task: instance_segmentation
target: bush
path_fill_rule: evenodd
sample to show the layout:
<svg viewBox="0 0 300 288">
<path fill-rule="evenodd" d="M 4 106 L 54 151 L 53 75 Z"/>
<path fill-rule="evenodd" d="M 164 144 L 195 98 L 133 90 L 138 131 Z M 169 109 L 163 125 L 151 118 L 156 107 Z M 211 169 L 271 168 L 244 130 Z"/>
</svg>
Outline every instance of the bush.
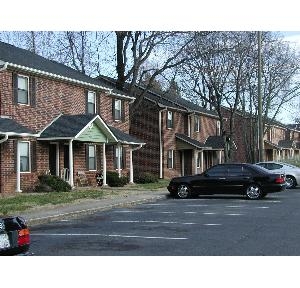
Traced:
<svg viewBox="0 0 300 288">
<path fill-rule="evenodd" d="M 128 177 L 124 176 L 119 177 L 118 173 L 117 172 L 107 171 L 106 175 L 107 179 L 107 184 L 111 187 L 122 187 L 128 183 Z"/>
<path fill-rule="evenodd" d="M 135 172 L 134 175 L 134 182 L 139 184 L 154 183 L 158 182 L 158 177 L 155 175 L 149 172 Z"/>
<path fill-rule="evenodd" d="M 39 184 L 36 188 L 36 191 L 39 192 L 49 192 L 53 191 L 60 192 L 64 192 L 71 191 L 71 187 L 68 183 L 57 176 L 51 175 L 39 175 L 38 178 L 40 183 Z"/>
</svg>

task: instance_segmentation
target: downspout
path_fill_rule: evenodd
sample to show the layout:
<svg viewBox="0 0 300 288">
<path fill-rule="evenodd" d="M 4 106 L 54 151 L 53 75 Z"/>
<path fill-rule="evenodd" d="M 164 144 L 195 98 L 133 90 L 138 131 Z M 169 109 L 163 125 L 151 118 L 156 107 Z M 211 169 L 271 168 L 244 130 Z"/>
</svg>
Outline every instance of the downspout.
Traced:
<svg viewBox="0 0 300 288">
<path fill-rule="evenodd" d="M 159 143 L 160 159 L 160 169 L 159 178 L 162 179 L 163 177 L 163 151 L 162 134 L 162 112 L 167 110 L 166 108 L 164 109 L 159 111 Z"/>
<path fill-rule="evenodd" d="M 132 152 L 137 150 L 141 149 L 144 144 L 143 142 L 143 144 L 139 144 L 139 146 L 134 148 L 130 148 L 130 176 L 129 183 L 131 184 L 135 183 L 133 181 L 133 161 Z"/>
</svg>

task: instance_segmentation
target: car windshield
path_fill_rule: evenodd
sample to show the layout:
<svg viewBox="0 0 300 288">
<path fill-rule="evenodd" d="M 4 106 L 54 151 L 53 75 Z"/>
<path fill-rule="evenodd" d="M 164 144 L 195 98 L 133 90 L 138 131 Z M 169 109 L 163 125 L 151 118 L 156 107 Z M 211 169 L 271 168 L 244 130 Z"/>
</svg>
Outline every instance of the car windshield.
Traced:
<svg viewBox="0 0 300 288">
<path fill-rule="evenodd" d="M 258 164 L 253 164 L 255 165 L 255 169 L 256 167 L 257 169 L 262 171 L 266 173 L 266 172 L 269 173 L 270 173 L 270 170 L 267 169 L 263 167 Z"/>
</svg>

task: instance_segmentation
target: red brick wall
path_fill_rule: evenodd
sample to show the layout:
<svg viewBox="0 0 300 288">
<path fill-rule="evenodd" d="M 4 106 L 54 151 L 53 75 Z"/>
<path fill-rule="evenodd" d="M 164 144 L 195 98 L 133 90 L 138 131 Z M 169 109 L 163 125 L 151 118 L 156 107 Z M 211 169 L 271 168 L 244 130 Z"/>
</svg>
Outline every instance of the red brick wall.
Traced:
<svg viewBox="0 0 300 288">
<path fill-rule="evenodd" d="M 10 71 L 2 71 L 0 74 L 0 112 L 1 116 L 8 116 L 15 120 L 19 123 L 37 132 L 41 131 L 45 126 L 49 125 L 52 120 L 62 113 L 65 114 L 85 114 L 86 108 L 86 103 L 85 90 L 94 90 L 79 86 L 38 76 L 34 76 L 36 85 L 36 106 L 18 105 L 14 104 L 13 89 L 13 73 Z M 0 192 L 14 192 L 16 187 L 15 155 L 13 145 L 13 140 L 9 140 L 1 144 L 1 169 L 0 184 L 1 188 Z M 21 173 L 21 189 L 25 191 L 33 188 L 37 182 L 37 176 L 49 170 L 49 152 L 48 148 L 49 142 L 37 141 L 36 149 L 37 171 L 30 173 Z M 100 115 L 107 124 L 115 127 L 126 133 L 129 133 L 129 101 L 124 100 L 125 116 L 125 121 L 114 121 L 112 114 L 112 102 L 115 97 L 101 92 L 100 95 L 99 107 Z M 93 182 L 95 172 L 86 171 L 85 145 L 78 145 L 74 140 L 74 180 L 78 170 L 84 170 Z M 113 157 L 111 150 L 107 147 L 107 170 L 114 170 L 112 161 Z M 60 143 L 60 168 L 63 168 L 64 151 L 63 147 L 64 143 Z M 126 149 L 126 156 L 127 164 L 126 169 L 123 169 L 122 174 L 127 175 L 129 167 L 129 149 Z M 98 167 L 100 170 L 102 158 L 102 144 L 98 149 Z M 19 74 L 25 75 L 23 72 Z"/>
</svg>

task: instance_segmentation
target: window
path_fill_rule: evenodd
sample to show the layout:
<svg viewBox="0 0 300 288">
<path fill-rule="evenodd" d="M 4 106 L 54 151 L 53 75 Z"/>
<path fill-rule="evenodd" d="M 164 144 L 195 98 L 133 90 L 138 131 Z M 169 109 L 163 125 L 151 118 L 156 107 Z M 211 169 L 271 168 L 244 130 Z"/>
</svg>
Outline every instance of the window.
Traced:
<svg viewBox="0 0 300 288">
<path fill-rule="evenodd" d="M 194 115 L 194 132 L 199 132 L 200 130 L 200 117 L 198 115 Z"/>
<path fill-rule="evenodd" d="M 28 105 L 29 103 L 29 78 L 25 76 L 18 75 L 17 78 L 17 103 L 22 104 Z"/>
<path fill-rule="evenodd" d="M 94 145 L 88 145 L 88 168 L 91 172 L 91 170 L 96 170 L 96 146 Z"/>
<path fill-rule="evenodd" d="M 220 136 L 221 135 L 220 130 L 220 121 L 217 121 L 216 124 L 216 136 Z"/>
<path fill-rule="evenodd" d="M 167 168 L 171 168 L 170 169 L 174 168 L 174 151 L 172 150 L 168 150 L 167 159 Z"/>
<path fill-rule="evenodd" d="M 118 169 L 118 168 L 119 158 L 120 160 L 120 169 L 123 169 L 125 165 L 124 164 L 124 159 L 123 155 L 124 151 L 122 146 L 113 146 L 115 147 L 114 150 L 114 168 L 117 169 Z"/>
<path fill-rule="evenodd" d="M 20 142 L 18 143 L 19 147 L 20 165 L 20 172 L 30 172 L 30 143 L 28 142 Z"/>
<path fill-rule="evenodd" d="M 88 91 L 87 102 L 87 113 L 91 114 L 95 114 L 96 112 L 96 93 L 92 91 Z"/>
<path fill-rule="evenodd" d="M 173 112 L 171 111 L 167 111 L 167 127 L 168 129 L 173 128 Z"/>
<path fill-rule="evenodd" d="M 114 121 L 115 120 L 122 120 L 122 101 L 120 99 L 116 99 L 112 102 L 114 103 L 113 110 Z"/>
</svg>

